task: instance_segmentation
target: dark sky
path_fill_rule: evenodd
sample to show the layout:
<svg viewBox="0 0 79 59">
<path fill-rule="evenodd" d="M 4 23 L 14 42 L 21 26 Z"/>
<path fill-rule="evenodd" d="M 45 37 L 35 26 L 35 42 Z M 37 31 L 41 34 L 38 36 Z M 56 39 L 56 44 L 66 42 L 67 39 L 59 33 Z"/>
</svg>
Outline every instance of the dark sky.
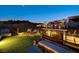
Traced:
<svg viewBox="0 0 79 59">
<path fill-rule="evenodd" d="M 0 5 L 0 20 L 16 19 L 17 20 L 29 20 L 33 22 L 43 22 L 55 20 L 60 20 L 64 18 L 67 18 L 69 16 L 79 15 L 79 5 L 23 5 L 25 6 L 19 5 Z"/>
</svg>

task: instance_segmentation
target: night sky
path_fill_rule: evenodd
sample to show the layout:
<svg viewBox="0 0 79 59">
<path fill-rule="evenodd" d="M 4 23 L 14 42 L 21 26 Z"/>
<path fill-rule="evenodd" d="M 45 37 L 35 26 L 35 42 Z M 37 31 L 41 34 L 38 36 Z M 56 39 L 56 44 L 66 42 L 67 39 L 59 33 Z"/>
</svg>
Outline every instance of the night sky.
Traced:
<svg viewBox="0 0 79 59">
<path fill-rule="evenodd" d="M 68 17 L 71 16 L 79 15 L 79 5 L 0 5 L 0 20 L 4 20 L 5 21 L 10 19 L 21 20 L 28 20 L 32 22 L 44 22 L 56 20 L 60 20 Z"/>
</svg>

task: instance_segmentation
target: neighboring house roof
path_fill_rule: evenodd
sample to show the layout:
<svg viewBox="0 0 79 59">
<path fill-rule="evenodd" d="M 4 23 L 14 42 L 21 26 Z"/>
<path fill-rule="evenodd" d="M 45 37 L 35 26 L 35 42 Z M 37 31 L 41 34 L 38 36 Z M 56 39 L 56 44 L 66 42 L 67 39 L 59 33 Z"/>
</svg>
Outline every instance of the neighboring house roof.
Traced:
<svg viewBox="0 0 79 59">
<path fill-rule="evenodd" d="M 68 19 L 74 21 L 79 22 L 79 16 L 72 16 L 68 17 Z"/>
</svg>

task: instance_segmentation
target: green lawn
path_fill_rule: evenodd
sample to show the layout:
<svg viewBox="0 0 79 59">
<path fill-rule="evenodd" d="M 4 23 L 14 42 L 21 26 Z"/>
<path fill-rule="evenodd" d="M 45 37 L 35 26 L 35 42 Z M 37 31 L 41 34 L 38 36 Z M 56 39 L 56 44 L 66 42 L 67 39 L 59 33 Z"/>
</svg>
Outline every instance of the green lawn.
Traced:
<svg viewBox="0 0 79 59">
<path fill-rule="evenodd" d="M 13 37 L 6 38 L 1 41 L 0 42 L 0 52 L 25 52 L 27 48 L 28 47 L 32 45 L 33 40 L 37 39 L 38 38 L 40 37 L 38 36 L 33 36 L 35 37 L 29 36 L 11 36 Z"/>
</svg>

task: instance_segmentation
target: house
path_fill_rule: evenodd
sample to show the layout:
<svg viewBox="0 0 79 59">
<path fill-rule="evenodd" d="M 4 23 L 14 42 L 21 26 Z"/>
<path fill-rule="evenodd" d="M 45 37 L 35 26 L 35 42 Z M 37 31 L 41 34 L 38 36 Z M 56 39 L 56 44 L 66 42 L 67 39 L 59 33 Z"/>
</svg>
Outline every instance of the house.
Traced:
<svg viewBox="0 0 79 59">
<path fill-rule="evenodd" d="M 64 27 L 64 22 L 58 20 L 58 21 L 49 22 L 48 25 L 49 28 L 58 29 L 63 29 Z"/>
<path fill-rule="evenodd" d="M 66 27 L 68 28 L 75 29 L 79 29 L 79 16 L 72 16 L 68 17 L 68 19 L 66 21 Z"/>
</svg>

